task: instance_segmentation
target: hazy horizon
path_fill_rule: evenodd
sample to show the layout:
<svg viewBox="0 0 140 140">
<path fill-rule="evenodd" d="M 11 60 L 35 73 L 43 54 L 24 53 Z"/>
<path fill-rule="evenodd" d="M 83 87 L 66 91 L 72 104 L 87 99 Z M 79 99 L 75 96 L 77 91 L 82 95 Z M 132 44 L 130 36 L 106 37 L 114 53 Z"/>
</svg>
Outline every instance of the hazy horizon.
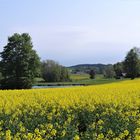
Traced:
<svg viewBox="0 0 140 140">
<path fill-rule="evenodd" d="M 44 0 L 36 1 L 32 0 L 28 1 L 26 0 L 22 1 L 14 0 L 10 1 L 6 0 L 1 0 L 0 9 L 1 20 L 0 25 L 1 29 L 0 36 L 0 52 L 7 43 L 7 37 L 12 35 L 15 33 L 21 33 L 25 32 L 30 34 L 34 45 L 34 49 L 35 49 L 42 60 L 48 59 L 52 59 L 66 66 L 70 66 L 80 64 L 96 64 L 100 63 L 107 64 L 112 64 L 123 60 L 126 54 L 131 48 L 135 46 L 140 47 L 140 1 L 136 0 L 120 0 L 116 1 L 112 0 L 85 0 L 66 0 Z"/>
</svg>

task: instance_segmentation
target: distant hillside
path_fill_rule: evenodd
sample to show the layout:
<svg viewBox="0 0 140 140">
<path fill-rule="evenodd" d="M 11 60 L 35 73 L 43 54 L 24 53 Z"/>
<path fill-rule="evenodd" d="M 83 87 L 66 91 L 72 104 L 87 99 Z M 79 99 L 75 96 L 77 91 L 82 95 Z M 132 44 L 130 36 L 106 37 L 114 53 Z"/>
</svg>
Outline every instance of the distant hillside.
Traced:
<svg viewBox="0 0 140 140">
<path fill-rule="evenodd" d="M 92 69 L 94 69 L 95 70 L 97 74 L 102 74 L 105 68 L 111 65 L 112 64 L 78 64 L 80 65 L 76 65 L 68 67 L 71 71 L 72 73 L 76 73 L 81 72 L 87 73 Z"/>
<path fill-rule="evenodd" d="M 105 65 L 107 64 L 80 64 L 72 66 L 68 67 L 70 68 L 76 68 L 79 67 L 77 68 L 82 67 L 102 67 L 110 65 L 111 64 Z"/>
</svg>

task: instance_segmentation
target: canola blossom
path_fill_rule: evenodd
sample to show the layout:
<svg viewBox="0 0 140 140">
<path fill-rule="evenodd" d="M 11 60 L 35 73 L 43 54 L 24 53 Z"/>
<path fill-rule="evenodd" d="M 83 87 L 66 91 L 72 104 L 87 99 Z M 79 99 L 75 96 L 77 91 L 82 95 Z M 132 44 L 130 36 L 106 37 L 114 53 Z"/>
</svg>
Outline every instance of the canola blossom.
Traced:
<svg viewBox="0 0 140 140">
<path fill-rule="evenodd" d="M 0 140 L 140 140 L 140 79 L 131 80 L 109 84 L 99 85 L 94 86 L 76 87 L 68 88 L 46 89 L 17 90 L 7 90 L 0 91 Z"/>
</svg>

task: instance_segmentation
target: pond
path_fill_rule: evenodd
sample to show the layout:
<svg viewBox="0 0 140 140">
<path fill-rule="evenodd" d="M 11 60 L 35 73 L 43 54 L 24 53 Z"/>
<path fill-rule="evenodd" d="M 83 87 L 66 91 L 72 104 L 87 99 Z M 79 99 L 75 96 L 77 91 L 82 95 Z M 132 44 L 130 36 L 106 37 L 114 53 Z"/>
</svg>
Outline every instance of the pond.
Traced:
<svg viewBox="0 0 140 140">
<path fill-rule="evenodd" d="M 32 89 L 36 89 L 49 88 L 65 88 L 79 86 L 84 86 L 82 85 L 63 85 L 61 86 L 55 85 L 53 86 L 32 86 Z"/>
</svg>

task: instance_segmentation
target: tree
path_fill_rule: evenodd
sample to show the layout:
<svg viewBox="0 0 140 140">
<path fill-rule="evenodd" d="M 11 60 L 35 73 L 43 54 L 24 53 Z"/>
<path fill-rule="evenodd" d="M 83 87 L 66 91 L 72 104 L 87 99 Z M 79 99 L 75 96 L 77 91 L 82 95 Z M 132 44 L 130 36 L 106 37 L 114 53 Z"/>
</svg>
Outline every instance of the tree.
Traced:
<svg viewBox="0 0 140 140">
<path fill-rule="evenodd" d="M 92 70 L 90 70 L 89 75 L 90 75 L 90 79 L 94 79 L 95 77 L 95 72 L 92 68 Z"/>
<path fill-rule="evenodd" d="M 61 66 L 61 70 L 60 81 L 70 81 L 69 71 L 67 70 L 68 69 L 63 66 Z"/>
<path fill-rule="evenodd" d="M 115 74 L 117 79 L 120 79 L 123 75 L 124 70 L 123 67 L 123 62 L 119 62 L 115 64 L 114 64 L 113 68 L 114 67 Z"/>
<path fill-rule="evenodd" d="M 127 77 L 133 79 L 137 77 L 139 75 L 140 71 L 140 49 L 135 47 L 131 49 L 126 56 L 124 62 L 124 67 L 126 74 L 127 72 Z"/>
<path fill-rule="evenodd" d="M 31 41 L 31 37 L 27 33 L 19 34 L 15 33 L 14 35 L 8 38 L 8 42 L 6 46 L 4 48 L 3 52 L 1 52 L 1 71 L 3 78 L 1 81 L 1 88 L 6 89 L 18 89 L 31 88 L 34 77 L 38 75 L 39 73 L 40 60 L 35 50 L 33 50 L 33 45 Z"/>
<path fill-rule="evenodd" d="M 46 60 L 48 61 L 43 61 L 42 64 L 42 75 L 43 79 L 47 82 L 58 82 L 65 81 L 69 81 L 70 77 L 69 79 L 69 74 L 67 69 L 63 66 L 59 65 L 58 63 L 52 60 Z"/>
<path fill-rule="evenodd" d="M 115 72 L 112 65 L 108 65 L 104 70 L 104 74 L 105 78 L 113 78 L 115 76 Z"/>
</svg>

